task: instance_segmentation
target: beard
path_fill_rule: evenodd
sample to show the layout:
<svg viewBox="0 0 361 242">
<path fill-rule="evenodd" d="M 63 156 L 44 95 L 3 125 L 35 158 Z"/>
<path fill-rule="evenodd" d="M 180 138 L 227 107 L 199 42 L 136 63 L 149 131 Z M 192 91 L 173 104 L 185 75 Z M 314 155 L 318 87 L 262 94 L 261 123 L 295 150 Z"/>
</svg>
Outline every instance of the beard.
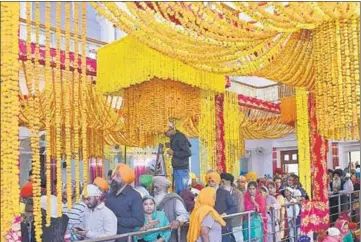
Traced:
<svg viewBox="0 0 361 242">
<path fill-rule="evenodd" d="M 112 180 L 111 185 L 110 183 L 110 188 L 112 193 L 115 194 L 122 188 L 124 187 L 124 184 L 123 183 Z"/>
<path fill-rule="evenodd" d="M 160 204 L 161 200 L 162 201 L 166 194 L 165 192 L 161 192 L 156 195 L 154 195 L 155 204 L 157 205 Z"/>
<path fill-rule="evenodd" d="M 341 180 L 339 179 L 337 180 L 333 180 L 332 185 L 333 189 L 337 189 L 338 191 L 341 190 Z"/>
</svg>

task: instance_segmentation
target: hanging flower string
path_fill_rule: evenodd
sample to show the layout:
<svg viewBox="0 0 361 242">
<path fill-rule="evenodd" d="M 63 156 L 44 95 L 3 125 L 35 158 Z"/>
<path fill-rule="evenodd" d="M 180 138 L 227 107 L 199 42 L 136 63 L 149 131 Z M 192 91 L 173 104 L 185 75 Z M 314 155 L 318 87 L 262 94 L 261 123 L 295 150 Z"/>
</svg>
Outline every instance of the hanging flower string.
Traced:
<svg viewBox="0 0 361 242">
<path fill-rule="evenodd" d="M 18 93 L 19 95 L 19 87 L 18 82 L 19 78 L 18 45 L 18 34 L 20 6 L 20 2 L 1 2 L 1 39 L 1 93 L 1 130 L 1 195 L 1 239 L 3 240 L 15 217 L 19 215 L 19 196 L 20 192 L 19 185 L 19 169 L 18 164 L 19 156 L 18 125 L 19 121 L 18 117 L 20 112 Z"/>
</svg>

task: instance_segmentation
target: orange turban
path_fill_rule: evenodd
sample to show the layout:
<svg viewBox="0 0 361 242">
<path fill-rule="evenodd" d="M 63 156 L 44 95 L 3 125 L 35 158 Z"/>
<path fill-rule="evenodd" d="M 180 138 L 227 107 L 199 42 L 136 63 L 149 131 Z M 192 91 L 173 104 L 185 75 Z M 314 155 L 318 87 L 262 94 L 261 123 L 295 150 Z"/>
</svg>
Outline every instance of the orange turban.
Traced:
<svg viewBox="0 0 361 242">
<path fill-rule="evenodd" d="M 245 177 L 246 177 L 247 181 L 248 182 L 252 181 L 256 181 L 257 179 L 257 174 L 254 172 L 248 172 Z"/>
<path fill-rule="evenodd" d="M 118 172 L 120 176 L 125 183 L 130 184 L 135 180 L 135 174 L 133 170 L 128 166 L 128 165 L 121 163 L 117 165 L 116 170 L 115 168 L 113 175 L 116 172 Z"/>
<path fill-rule="evenodd" d="M 107 181 L 104 178 L 100 177 L 96 177 L 93 183 L 95 185 L 99 187 L 102 191 L 106 191 L 109 190 L 109 186 Z"/>
<path fill-rule="evenodd" d="M 220 185 L 221 179 L 220 175 L 216 172 L 212 171 L 214 172 L 210 172 L 206 174 L 206 181 L 207 183 L 210 179 L 215 181 L 218 185 L 219 183 Z"/>
<path fill-rule="evenodd" d="M 20 196 L 23 198 L 28 198 L 33 197 L 33 189 L 32 182 L 29 182 L 25 184 L 21 190 Z"/>
</svg>

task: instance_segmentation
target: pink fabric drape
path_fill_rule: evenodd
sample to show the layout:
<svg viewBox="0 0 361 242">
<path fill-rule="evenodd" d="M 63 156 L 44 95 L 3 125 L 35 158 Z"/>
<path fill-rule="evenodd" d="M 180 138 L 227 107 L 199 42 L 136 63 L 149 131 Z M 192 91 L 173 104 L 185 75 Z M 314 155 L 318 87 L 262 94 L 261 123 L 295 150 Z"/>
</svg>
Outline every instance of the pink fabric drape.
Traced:
<svg viewBox="0 0 361 242">
<path fill-rule="evenodd" d="M 136 166 L 134 169 L 135 174 L 136 178 L 135 182 L 135 186 L 138 186 L 139 182 L 139 176 L 143 175 L 143 173 L 144 175 L 146 171 L 146 167 L 144 166 Z"/>
</svg>

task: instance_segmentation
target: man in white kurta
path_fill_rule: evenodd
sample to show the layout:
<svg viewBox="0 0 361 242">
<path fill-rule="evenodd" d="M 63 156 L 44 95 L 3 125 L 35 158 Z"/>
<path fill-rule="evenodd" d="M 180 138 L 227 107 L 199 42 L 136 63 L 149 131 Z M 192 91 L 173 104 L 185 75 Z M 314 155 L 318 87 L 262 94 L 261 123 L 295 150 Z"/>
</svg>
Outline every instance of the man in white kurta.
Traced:
<svg viewBox="0 0 361 242">
<path fill-rule="evenodd" d="M 115 235 L 117 234 L 117 219 L 113 212 L 108 208 L 104 204 L 101 199 L 102 195 L 102 191 L 96 186 L 92 184 L 87 185 L 88 196 L 86 199 L 83 195 L 83 199 L 88 208 L 85 211 L 82 226 L 80 226 L 82 230 L 76 229 L 78 228 L 73 228 L 74 233 L 79 237 L 83 239 L 91 239 L 108 236 Z"/>
</svg>

